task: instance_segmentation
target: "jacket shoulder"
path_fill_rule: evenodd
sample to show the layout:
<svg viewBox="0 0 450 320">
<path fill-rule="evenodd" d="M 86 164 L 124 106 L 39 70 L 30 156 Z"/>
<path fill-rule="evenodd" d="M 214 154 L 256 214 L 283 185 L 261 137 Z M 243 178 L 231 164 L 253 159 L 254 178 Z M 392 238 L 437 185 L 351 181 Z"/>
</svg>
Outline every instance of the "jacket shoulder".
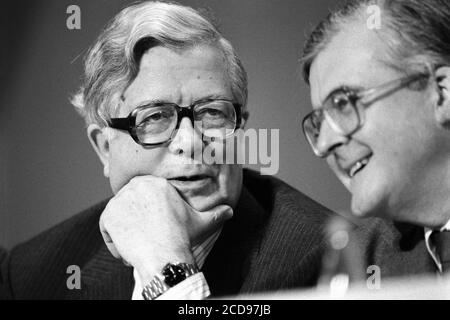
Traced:
<svg viewBox="0 0 450 320">
<path fill-rule="evenodd" d="M 67 270 L 69 266 L 77 266 L 82 267 L 103 243 L 98 224 L 99 218 L 109 199 L 97 204 L 77 214 L 29 240 L 14 247 L 10 252 L 8 264 L 8 272 L 9 284 L 14 298 L 31 298 L 44 299 L 58 296 L 58 292 L 66 289 Z"/>
<path fill-rule="evenodd" d="M 264 223 L 261 231 L 262 241 L 257 260 L 259 265 L 265 266 L 266 270 L 270 270 L 270 276 L 265 272 L 258 273 L 258 279 L 253 282 L 260 284 L 257 290 L 272 290 L 315 285 L 320 271 L 322 261 L 321 257 L 327 245 L 324 236 L 324 229 L 328 220 L 335 214 L 331 211 L 304 194 L 277 178 L 270 176 L 261 176 L 257 172 L 246 170 L 244 174 L 244 185 L 265 211 Z"/>
<path fill-rule="evenodd" d="M 435 268 L 432 260 L 428 253 L 424 239 L 424 229 L 418 226 L 406 223 L 400 223 L 378 218 L 367 218 L 360 222 L 355 232 L 359 244 L 361 249 L 366 266 L 373 265 L 379 266 L 383 277 L 393 277 L 434 272 Z"/>
<path fill-rule="evenodd" d="M 309 197 L 303 193 L 289 185 L 285 182 L 273 176 L 263 176 L 252 170 L 244 169 L 244 185 L 266 211 L 270 212 L 275 218 L 281 215 L 283 219 L 293 219 L 299 221 L 304 221 L 311 225 L 317 225 L 322 226 L 324 221 L 334 215 L 332 211 Z"/>
</svg>

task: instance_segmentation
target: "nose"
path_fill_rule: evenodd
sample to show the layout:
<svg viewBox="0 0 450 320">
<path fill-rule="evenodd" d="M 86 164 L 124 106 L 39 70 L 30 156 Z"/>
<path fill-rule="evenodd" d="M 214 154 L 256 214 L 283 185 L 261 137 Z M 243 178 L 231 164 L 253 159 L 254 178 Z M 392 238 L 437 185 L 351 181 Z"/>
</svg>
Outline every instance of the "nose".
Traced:
<svg viewBox="0 0 450 320">
<path fill-rule="evenodd" d="M 325 157 L 329 155 L 335 149 L 340 146 L 345 144 L 349 142 L 349 137 L 346 136 L 338 132 L 331 127 L 328 121 L 325 118 L 321 125 L 319 137 L 317 138 L 316 149 L 321 157 Z"/>
<path fill-rule="evenodd" d="M 179 127 L 174 136 L 168 147 L 170 151 L 175 154 L 182 154 L 193 158 L 194 155 L 201 155 L 203 144 L 202 133 L 195 129 L 192 122 L 188 117 L 184 117 L 181 121 Z"/>
</svg>

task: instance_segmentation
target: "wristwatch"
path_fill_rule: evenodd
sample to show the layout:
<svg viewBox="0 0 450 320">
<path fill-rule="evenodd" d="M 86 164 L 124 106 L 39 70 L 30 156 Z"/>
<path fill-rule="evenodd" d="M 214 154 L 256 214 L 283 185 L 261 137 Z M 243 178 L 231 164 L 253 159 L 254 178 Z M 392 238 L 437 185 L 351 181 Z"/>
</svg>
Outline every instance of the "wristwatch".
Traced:
<svg viewBox="0 0 450 320">
<path fill-rule="evenodd" d="M 177 284 L 189 277 L 199 272 L 198 268 L 195 264 L 181 263 L 167 263 L 163 268 L 160 274 L 155 275 L 151 281 L 143 288 L 142 295 L 145 300 L 153 300 Z"/>
</svg>

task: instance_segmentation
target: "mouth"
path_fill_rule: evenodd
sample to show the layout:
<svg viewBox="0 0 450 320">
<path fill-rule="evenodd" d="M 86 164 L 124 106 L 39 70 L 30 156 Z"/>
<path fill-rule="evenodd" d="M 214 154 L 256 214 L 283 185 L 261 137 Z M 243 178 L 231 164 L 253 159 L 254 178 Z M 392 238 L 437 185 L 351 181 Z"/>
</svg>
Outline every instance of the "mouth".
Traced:
<svg viewBox="0 0 450 320">
<path fill-rule="evenodd" d="M 184 193 L 189 194 L 195 194 L 203 192 L 211 187 L 213 183 L 213 176 L 206 174 L 193 174 L 191 175 L 182 175 L 170 178 L 168 180 L 175 188 Z"/>
<path fill-rule="evenodd" d="M 370 161 L 370 159 L 372 156 L 372 154 L 369 155 L 359 160 L 355 163 L 346 171 L 348 176 L 351 178 L 353 178 L 353 177 L 364 169 Z"/>
<path fill-rule="evenodd" d="M 200 181 L 211 178 L 210 176 L 202 174 L 197 174 L 199 175 L 181 176 L 168 179 L 170 181 L 189 182 L 195 182 Z"/>
</svg>

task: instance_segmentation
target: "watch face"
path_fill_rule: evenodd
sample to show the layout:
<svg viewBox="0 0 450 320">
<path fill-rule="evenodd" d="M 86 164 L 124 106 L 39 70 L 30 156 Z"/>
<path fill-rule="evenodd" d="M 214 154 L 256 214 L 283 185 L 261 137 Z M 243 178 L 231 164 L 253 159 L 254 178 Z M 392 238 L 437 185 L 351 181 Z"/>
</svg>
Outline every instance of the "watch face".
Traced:
<svg viewBox="0 0 450 320">
<path fill-rule="evenodd" d="M 177 265 L 168 263 L 164 268 L 163 267 L 162 273 L 164 277 L 164 281 L 169 287 L 173 287 L 174 286 L 180 282 L 186 279 L 186 274 L 185 270 L 181 267 Z"/>
</svg>

